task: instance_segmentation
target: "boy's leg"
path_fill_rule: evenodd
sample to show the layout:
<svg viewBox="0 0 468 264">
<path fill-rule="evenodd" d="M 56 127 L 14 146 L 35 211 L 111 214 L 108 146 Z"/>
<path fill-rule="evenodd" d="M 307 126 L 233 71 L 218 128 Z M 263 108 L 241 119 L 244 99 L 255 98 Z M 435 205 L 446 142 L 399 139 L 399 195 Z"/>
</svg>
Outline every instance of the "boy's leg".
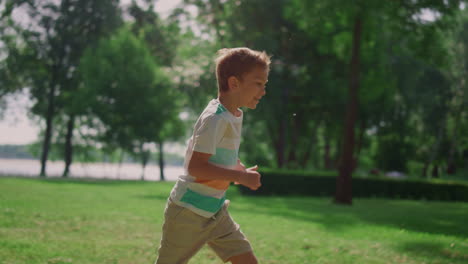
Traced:
<svg viewBox="0 0 468 264">
<path fill-rule="evenodd" d="M 224 262 L 241 263 L 249 264 L 257 263 L 250 243 L 241 231 L 239 225 L 232 219 L 227 210 L 228 204 L 227 202 L 221 211 L 216 216 L 216 225 L 211 233 L 208 244 Z"/>
<path fill-rule="evenodd" d="M 200 250 L 206 242 L 208 236 L 204 228 L 206 218 L 204 218 L 195 214 L 188 209 L 176 205 L 169 200 L 164 215 L 165 217 L 165 221 L 163 225 L 163 231 L 159 249 L 158 250 L 158 257 L 155 264 L 184 264 Z"/>
<path fill-rule="evenodd" d="M 228 262 L 229 261 L 233 264 L 258 264 L 258 262 L 253 252 L 248 252 L 240 255 L 234 256 L 230 258 L 229 258 Z"/>
</svg>

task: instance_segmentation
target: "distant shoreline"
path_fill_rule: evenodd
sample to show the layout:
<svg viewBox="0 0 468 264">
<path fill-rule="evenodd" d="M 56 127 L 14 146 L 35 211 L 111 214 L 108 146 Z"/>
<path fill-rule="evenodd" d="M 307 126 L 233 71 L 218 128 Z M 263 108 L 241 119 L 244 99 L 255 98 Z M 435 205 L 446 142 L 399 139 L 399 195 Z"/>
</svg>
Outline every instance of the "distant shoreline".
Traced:
<svg viewBox="0 0 468 264">
<path fill-rule="evenodd" d="M 142 165 L 135 163 L 110 163 L 101 162 L 97 163 L 72 163 L 69 178 L 111 179 L 118 180 L 141 180 L 142 171 Z M 39 160 L 23 159 L 0 158 L 0 176 L 7 176 L 38 177 L 41 165 Z M 47 178 L 54 178 L 61 177 L 65 166 L 64 161 L 48 161 L 46 169 Z M 168 165 L 164 167 L 165 180 L 170 181 L 174 181 L 185 172 L 182 166 L 176 166 Z M 144 176 L 144 180 L 155 181 L 159 181 L 160 177 L 159 166 L 155 164 L 149 164 L 145 167 Z"/>
<path fill-rule="evenodd" d="M 101 161 L 99 162 L 75 162 L 72 164 L 113 164 L 117 165 L 122 164 L 135 164 L 140 165 L 142 164 L 136 161 L 132 162 L 125 161 L 121 163 L 115 162 L 107 162 Z M 39 158 L 19 157 L 4 157 L 0 156 L 0 160 L 25 160 L 41 162 Z M 147 165 L 148 164 L 150 164 L 159 166 L 158 162 L 152 161 L 148 161 Z M 166 163 L 164 167 L 180 167 L 177 165 L 171 165 Z M 47 161 L 50 162 L 60 162 L 63 160 L 53 160 L 51 159 Z"/>
</svg>

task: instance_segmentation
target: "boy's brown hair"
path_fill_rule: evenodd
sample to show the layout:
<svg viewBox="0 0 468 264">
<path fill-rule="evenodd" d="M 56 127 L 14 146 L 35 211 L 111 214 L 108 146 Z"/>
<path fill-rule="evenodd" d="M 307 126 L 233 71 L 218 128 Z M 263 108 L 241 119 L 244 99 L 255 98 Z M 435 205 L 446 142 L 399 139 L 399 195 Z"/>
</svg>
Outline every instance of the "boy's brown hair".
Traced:
<svg viewBox="0 0 468 264">
<path fill-rule="evenodd" d="M 227 48 L 221 49 L 217 52 L 216 65 L 216 76 L 218 84 L 218 91 L 223 92 L 228 91 L 228 78 L 232 76 L 242 80 L 243 75 L 249 72 L 255 67 L 260 67 L 269 70 L 270 61 L 270 57 L 264 51 L 262 52 L 249 49 L 249 48 L 242 47 L 240 48 Z"/>
</svg>

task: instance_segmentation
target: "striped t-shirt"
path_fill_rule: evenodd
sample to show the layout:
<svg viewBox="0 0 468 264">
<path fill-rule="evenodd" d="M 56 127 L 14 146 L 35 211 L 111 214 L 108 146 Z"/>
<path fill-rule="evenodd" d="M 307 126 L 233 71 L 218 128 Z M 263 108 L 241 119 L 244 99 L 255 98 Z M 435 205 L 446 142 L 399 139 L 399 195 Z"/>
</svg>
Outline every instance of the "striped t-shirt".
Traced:
<svg viewBox="0 0 468 264">
<path fill-rule="evenodd" d="M 237 165 L 238 157 L 238 152 L 240 143 L 243 114 L 237 117 L 231 113 L 220 103 L 218 99 L 212 99 L 204 110 L 195 124 L 193 136 L 189 140 L 184 163 L 185 174 L 179 177 L 171 193 L 170 197 L 173 202 L 181 206 L 185 207 L 202 216 L 207 217 L 211 217 L 223 206 L 225 199 L 225 193 L 229 186 L 230 182 L 222 180 L 201 180 L 188 174 L 188 167 L 193 151 L 212 154 L 208 162 L 214 165 L 225 168 L 232 169 Z"/>
</svg>

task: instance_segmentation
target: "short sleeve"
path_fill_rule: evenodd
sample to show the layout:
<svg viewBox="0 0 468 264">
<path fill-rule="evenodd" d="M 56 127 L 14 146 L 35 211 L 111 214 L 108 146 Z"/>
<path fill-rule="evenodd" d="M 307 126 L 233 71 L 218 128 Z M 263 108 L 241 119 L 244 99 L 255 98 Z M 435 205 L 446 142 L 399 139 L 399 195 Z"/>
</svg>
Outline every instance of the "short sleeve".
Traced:
<svg viewBox="0 0 468 264">
<path fill-rule="evenodd" d="M 215 155 L 216 153 L 216 146 L 220 143 L 224 133 L 226 127 L 226 123 L 223 119 L 216 116 L 208 116 L 200 122 L 202 122 L 200 126 L 194 133 L 194 137 L 193 150 L 199 152 Z"/>
</svg>

